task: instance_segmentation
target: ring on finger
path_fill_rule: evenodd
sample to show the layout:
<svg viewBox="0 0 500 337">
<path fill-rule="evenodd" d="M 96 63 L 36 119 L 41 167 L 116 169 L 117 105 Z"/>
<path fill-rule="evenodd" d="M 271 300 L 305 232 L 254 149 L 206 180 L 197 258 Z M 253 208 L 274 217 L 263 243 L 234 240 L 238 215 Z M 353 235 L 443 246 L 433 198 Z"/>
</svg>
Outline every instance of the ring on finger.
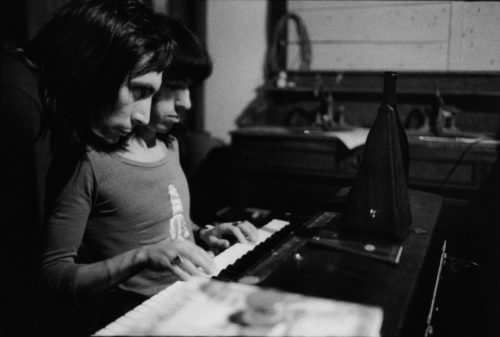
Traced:
<svg viewBox="0 0 500 337">
<path fill-rule="evenodd" d="M 183 261 L 180 255 L 178 255 L 173 259 L 172 259 L 170 263 L 171 263 L 171 265 L 177 266 L 181 265 Z"/>
</svg>

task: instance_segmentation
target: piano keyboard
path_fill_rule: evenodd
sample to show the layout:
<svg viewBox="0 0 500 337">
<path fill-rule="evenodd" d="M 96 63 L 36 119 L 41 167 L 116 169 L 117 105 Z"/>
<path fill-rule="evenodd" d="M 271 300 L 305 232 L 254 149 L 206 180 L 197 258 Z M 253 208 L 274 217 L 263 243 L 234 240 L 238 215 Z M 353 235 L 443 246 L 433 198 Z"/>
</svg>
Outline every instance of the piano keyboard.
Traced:
<svg viewBox="0 0 500 337">
<path fill-rule="evenodd" d="M 94 336 L 135 335 L 142 331 L 148 331 L 148 326 L 159 320 L 167 318 L 171 315 L 164 309 L 177 307 L 171 303 L 173 293 L 177 292 L 184 282 L 178 281 L 147 300 L 137 307 L 116 320 L 94 334 Z M 289 225 L 289 222 L 277 219 L 274 219 L 264 226 L 258 229 L 258 238 L 257 242 L 249 243 L 236 243 L 215 257 L 215 261 L 217 268 L 216 272 L 211 276 L 216 276 L 227 267 L 233 264 L 243 256 L 251 251 L 258 245 L 264 242 L 277 232 Z M 168 307 L 165 303 L 169 303 Z"/>
<path fill-rule="evenodd" d="M 220 273 L 223 269 L 232 264 L 238 259 L 250 251 L 254 249 L 254 247 L 263 242 L 280 230 L 289 224 L 289 222 L 277 219 L 273 219 L 268 223 L 264 226 L 258 229 L 258 240 L 254 243 L 236 243 L 215 257 L 215 262 L 217 267 L 214 276 Z"/>
</svg>

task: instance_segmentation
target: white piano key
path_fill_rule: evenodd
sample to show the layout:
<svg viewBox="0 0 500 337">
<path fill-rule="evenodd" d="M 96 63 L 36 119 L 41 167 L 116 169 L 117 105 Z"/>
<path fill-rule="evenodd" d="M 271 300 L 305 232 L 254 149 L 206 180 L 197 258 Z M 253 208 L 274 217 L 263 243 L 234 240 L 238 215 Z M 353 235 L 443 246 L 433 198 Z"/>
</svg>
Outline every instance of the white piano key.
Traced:
<svg viewBox="0 0 500 337">
<path fill-rule="evenodd" d="M 289 222 L 287 221 L 282 220 L 278 219 L 274 219 L 261 228 L 259 229 L 261 230 L 268 231 L 273 233 L 278 231 L 280 230 L 289 224 Z"/>
</svg>

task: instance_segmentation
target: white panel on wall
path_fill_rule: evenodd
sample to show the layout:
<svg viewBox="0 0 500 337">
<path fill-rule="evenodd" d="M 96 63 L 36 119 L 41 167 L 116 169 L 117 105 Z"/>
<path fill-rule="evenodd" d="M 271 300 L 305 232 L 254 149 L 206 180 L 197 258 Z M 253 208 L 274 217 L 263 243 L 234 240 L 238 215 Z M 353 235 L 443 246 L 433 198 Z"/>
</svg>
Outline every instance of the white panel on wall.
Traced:
<svg viewBox="0 0 500 337">
<path fill-rule="evenodd" d="M 447 46 L 440 44 L 429 44 L 425 45 L 419 44 L 372 44 L 367 52 L 367 44 L 351 45 L 340 44 L 335 46 L 333 50 L 331 45 L 315 45 L 312 65 L 312 69 L 333 70 L 420 70 L 424 69 L 437 71 L 447 68 Z M 297 47 L 290 47 L 289 52 L 293 58 L 289 60 L 290 69 L 298 69 L 297 65 L 299 64 Z"/>
<path fill-rule="evenodd" d="M 462 54 L 462 69 L 493 71 L 500 71 L 500 3 L 496 2 L 466 2 L 463 9 Z"/>
<path fill-rule="evenodd" d="M 318 43 L 341 41 L 356 43 L 371 43 L 379 41 L 385 43 L 412 42 L 429 41 L 434 42 L 447 41 L 450 3 L 418 1 L 417 2 L 359 1 L 355 2 L 349 1 L 310 1 L 308 8 L 299 11 L 301 17 L 309 23 L 308 27 L 314 41 Z M 294 0 L 290 4 L 290 9 L 293 10 Z M 312 7 L 314 3 L 318 4 L 317 8 Z"/>
<path fill-rule="evenodd" d="M 394 70 L 407 69 L 417 70 L 422 69 L 441 69 L 447 66 L 448 44 L 450 13 L 451 4 L 442 2 L 374 1 L 297 1 L 290 1 L 289 9 L 299 14 L 305 22 L 313 45 L 313 54 L 312 69 L 371 70 L 390 69 Z M 296 47 L 291 46 L 290 55 L 297 55 Z M 293 56 L 289 61 L 289 67 L 295 67 Z"/>
<path fill-rule="evenodd" d="M 312 43 L 313 56 L 311 69 L 320 70 L 379 70 L 383 69 L 435 71 L 444 70 L 499 70 L 500 52 L 500 2 L 418 1 L 294 1 L 287 2 L 289 11 L 297 13 L 304 21 Z M 297 69 L 298 61 L 297 38 L 294 30 L 290 28 L 289 33 L 288 68 Z"/>
</svg>

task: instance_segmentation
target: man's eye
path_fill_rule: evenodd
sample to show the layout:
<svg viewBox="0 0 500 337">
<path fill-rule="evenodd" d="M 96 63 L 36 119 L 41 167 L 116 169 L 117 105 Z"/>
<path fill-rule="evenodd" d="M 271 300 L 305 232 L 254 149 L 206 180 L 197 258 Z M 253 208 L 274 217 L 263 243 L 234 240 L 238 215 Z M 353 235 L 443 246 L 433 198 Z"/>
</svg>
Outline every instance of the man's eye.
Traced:
<svg viewBox="0 0 500 337">
<path fill-rule="evenodd" d="M 133 87 L 131 90 L 134 100 L 139 100 L 144 99 L 152 95 L 153 93 L 151 89 L 142 87 Z"/>
</svg>

